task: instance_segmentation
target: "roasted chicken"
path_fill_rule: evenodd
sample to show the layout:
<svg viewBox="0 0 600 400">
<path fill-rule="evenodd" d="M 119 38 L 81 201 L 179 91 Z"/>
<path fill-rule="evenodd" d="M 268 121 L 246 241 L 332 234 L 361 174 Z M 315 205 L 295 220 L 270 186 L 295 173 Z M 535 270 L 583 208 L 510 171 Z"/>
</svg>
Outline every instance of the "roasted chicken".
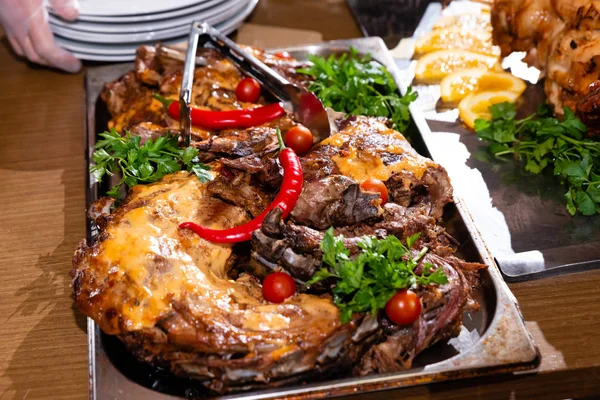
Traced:
<svg viewBox="0 0 600 400">
<path fill-rule="evenodd" d="M 235 246 L 212 243 L 177 225 L 187 220 L 218 229 L 239 225 L 262 212 L 277 193 L 282 177 L 277 161 L 276 128 L 285 130 L 294 123 L 288 116 L 251 129 L 210 132 L 196 129 L 193 143 L 203 160 L 211 163 L 214 180 L 205 184 L 186 172 L 168 175 L 154 184 L 133 186 L 125 200 L 111 211 L 113 200 L 103 198 L 90 206 L 88 214 L 100 230 L 92 243 L 82 242 L 73 259 L 73 291 L 78 308 L 95 320 L 105 333 L 118 336 L 138 359 L 196 379 L 217 392 L 229 392 L 351 372 L 362 375 L 375 372 L 389 372 L 410 368 L 414 356 L 438 341 L 459 334 L 463 312 L 478 308 L 471 294 L 482 264 L 466 262 L 456 256 L 457 242 L 438 224 L 445 205 L 452 201 L 452 190 L 446 170 L 431 160 L 419 155 L 402 135 L 389 127 L 384 119 L 331 115 L 335 133 L 300 158 L 304 174 L 304 189 L 290 217 L 284 220 L 278 207 L 271 211 L 248 245 Z M 320 241 L 329 226 L 344 236 L 347 247 L 355 254 L 359 237 L 395 235 L 403 240 L 419 232 L 414 250 L 430 249 L 416 267 L 421 271 L 425 262 L 444 271 L 449 283 L 417 288 L 424 309 L 415 324 L 396 326 L 384 315 L 356 314 L 344 325 L 327 287 L 323 282 L 276 305 L 264 300 L 260 279 L 273 270 L 283 270 L 300 282 L 306 282 L 321 265 Z M 129 130 L 145 139 L 180 129 L 151 97 L 152 91 L 175 95 L 183 65 L 165 57 L 158 48 L 141 48 L 135 70 L 106 86 L 103 96 L 112 115 L 111 125 L 120 131 Z M 215 109 L 245 108 L 256 106 L 237 102 L 232 92 L 241 75 L 229 62 L 208 51 L 208 65 L 196 69 L 194 105 Z M 290 79 L 300 83 L 306 78 L 295 74 L 296 61 L 254 53 Z M 370 176 L 387 182 L 390 201 L 383 206 L 378 194 L 361 191 L 359 183 Z"/>
<path fill-rule="evenodd" d="M 571 108 L 590 129 L 592 133 L 600 133 L 600 65 L 600 2 L 587 0 L 564 1 L 558 0 L 494 0 L 492 11 L 493 37 L 505 56 L 514 51 L 523 51 L 528 53 L 526 59 L 528 63 L 540 69 L 546 78 L 544 85 L 548 101 L 553 105 L 556 113 L 562 115 L 564 106 Z"/>
</svg>

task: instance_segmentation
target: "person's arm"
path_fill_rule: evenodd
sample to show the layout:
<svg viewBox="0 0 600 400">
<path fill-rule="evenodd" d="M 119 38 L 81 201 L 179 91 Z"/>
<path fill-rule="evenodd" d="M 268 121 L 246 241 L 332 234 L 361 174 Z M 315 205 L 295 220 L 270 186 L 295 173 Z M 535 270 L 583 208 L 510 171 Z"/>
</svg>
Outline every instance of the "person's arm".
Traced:
<svg viewBox="0 0 600 400">
<path fill-rule="evenodd" d="M 0 0 L 0 22 L 3 26 L 8 39 L 15 52 L 19 55 L 28 58 L 31 62 L 58 68 L 73 73 L 79 71 L 82 63 L 72 54 L 58 46 L 54 38 L 48 22 L 48 14 L 46 6 L 49 5 L 61 17 L 68 20 L 77 19 L 79 0 L 51 0 L 47 2 L 43 0 Z"/>
</svg>

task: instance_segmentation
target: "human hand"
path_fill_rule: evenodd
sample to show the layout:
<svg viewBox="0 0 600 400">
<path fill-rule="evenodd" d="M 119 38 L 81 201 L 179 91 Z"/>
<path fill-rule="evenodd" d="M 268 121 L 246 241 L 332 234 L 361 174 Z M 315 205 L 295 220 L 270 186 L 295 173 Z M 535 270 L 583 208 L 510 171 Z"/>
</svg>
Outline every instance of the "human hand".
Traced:
<svg viewBox="0 0 600 400">
<path fill-rule="evenodd" d="M 46 6 L 49 4 L 58 15 L 67 20 L 77 19 L 79 0 L 0 0 L 0 22 L 3 26 L 8 39 L 15 52 L 20 56 L 24 56 L 32 62 L 58 68 L 73 73 L 79 71 L 82 63 L 72 54 L 58 46 L 48 23 L 48 14 Z"/>
</svg>

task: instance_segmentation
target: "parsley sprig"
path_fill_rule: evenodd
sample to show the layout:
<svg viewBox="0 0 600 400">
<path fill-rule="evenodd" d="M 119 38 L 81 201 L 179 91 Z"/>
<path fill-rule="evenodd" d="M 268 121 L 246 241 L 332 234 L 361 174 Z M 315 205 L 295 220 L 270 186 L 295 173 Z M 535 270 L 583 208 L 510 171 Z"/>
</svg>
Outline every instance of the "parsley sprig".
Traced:
<svg viewBox="0 0 600 400">
<path fill-rule="evenodd" d="M 424 263 L 422 274 L 415 274 L 415 269 L 419 262 L 425 255 L 428 249 L 424 247 L 416 256 L 412 256 L 410 251 L 420 234 L 409 237 L 405 246 L 397 237 L 391 235 L 383 239 L 378 239 L 366 236 L 359 241 L 358 246 L 362 251 L 355 257 L 350 259 L 350 252 L 344 245 L 342 236 L 335 237 L 333 228 L 328 228 L 320 245 L 323 255 L 322 261 L 325 266 L 317 271 L 307 284 L 311 285 L 325 279 L 334 278 L 336 282 L 333 290 L 334 302 L 340 310 L 340 316 L 343 323 L 349 322 L 353 313 L 370 312 L 375 315 L 379 309 L 384 308 L 389 299 L 399 290 L 415 286 L 434 284 L 444 284 L 448 282 L 444 270 L 440 268 L 435 269 L 430 263 Z"/>
<path fill-rule="evenodd" d="M 520 120 L 516 120 L 516 109 L 513 104 L 503 103 L 490 106 L 492 121 L 480 119 L 475 121 L 475 130 L 479 138 L 489 143 L 489 151 L 497 157 L 512 156 L 524 162 L 525 170 L 537 175 L 547 168 L 553 168 L 554 175 L 558 176 L 568 189 L 565 194 L 567 211 L 572 215 L 579 213 L 589 216 L 600 212 L 600 142 L 583 138 L 587 128 L 574 114 L 569 108 L 565 107 L 563 121 L 553 118 L 550 108 L 544 104 L 537 113 Z"/>
<path fill-rule="evenodd" d="M 176 136 L 168 135 L 159 137 L 155 140 L 150 139 L 141 146 L 141 137 L 128 133 L 123 137 L 113 128 L 112 130 L 99 134 L 103 139 L 97 141 L 92 158 L 95 165 L 90 166 L 90 171 L 99 182 L 106 175 L 121 174 L 121 181 L 106 194 L 113 197 L 118 197 L 119 188 L 124 184 L 131 187 L 139 183 L 149 183 L 157 181 L 165 175 L 179 171 L 183 168 L 195 174 L 201 182 L 206 182 L 212 179 L 208 166 L 198 162 L 198 150 L 192 147 L 182 148 L 178 147 L 178 140 Z"/>
<path fill-rule="evenodd" d="M 312 76 L 314 80 L 309 87 L 321 100 L 326 107 L 330 107 L 337 111 L 352 115 L 363 115 L 389 118 L 393 124 L 394 129 L 404 132 L 410 123 L 410 116 L 408 105 L 417 98 L 417 93 L 410 88 L 405 96 L 399 96 L 398 88 L 392 76 L 385 67 L 374 62 L 369 54 L 363 56 L 359 55 L 358 50 L 352 47 L 349 53 L 345 53 L 339 58 L 332 54 L 329 58 L 314 56 L 308 56 L 312 64 L 309 68 L 297 70 L 301 73 Z"/>
</svg>

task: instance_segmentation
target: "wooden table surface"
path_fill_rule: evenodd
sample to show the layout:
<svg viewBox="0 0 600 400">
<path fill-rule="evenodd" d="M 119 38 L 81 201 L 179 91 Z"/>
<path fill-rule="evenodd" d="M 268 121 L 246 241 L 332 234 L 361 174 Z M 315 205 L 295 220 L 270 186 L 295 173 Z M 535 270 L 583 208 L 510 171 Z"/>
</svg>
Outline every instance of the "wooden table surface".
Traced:
<svg viewBox="0 0 600 400">
<path fill-rule="evenodd" d="M 0 51 L 0 399 L 84 399 L 87 395 L 87 344 L 84 317 L 72 308 L 69 272 L 73 251 L 85 233 L 84 164 L 84 103 L 83 74 L 69 75 L 30 66 L 16 59 L 4 44 Z M 358 395 L 354 398 L 420 399 L 508 399 L 600 397 L 600 270 L 586 272 L 510 285 L 542 353 L 543 362 L 539 373 L 518 376 L 504 376 L 444 383 L 370 395 Z M 361 35 L 343 0 L 262 0 L 250 21 L 258 24 L 319 31 L 325 40 L 355 37 Z"/>
</svg>

